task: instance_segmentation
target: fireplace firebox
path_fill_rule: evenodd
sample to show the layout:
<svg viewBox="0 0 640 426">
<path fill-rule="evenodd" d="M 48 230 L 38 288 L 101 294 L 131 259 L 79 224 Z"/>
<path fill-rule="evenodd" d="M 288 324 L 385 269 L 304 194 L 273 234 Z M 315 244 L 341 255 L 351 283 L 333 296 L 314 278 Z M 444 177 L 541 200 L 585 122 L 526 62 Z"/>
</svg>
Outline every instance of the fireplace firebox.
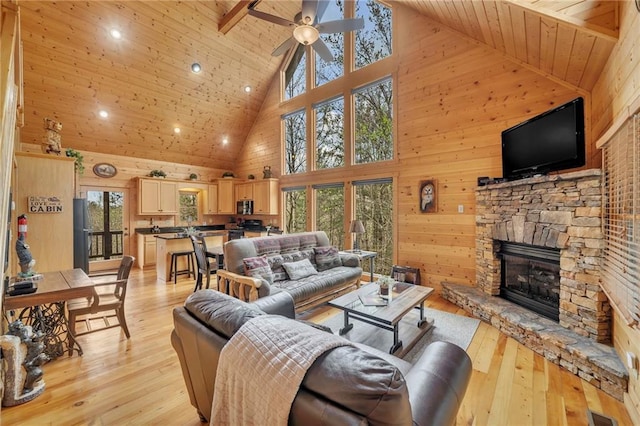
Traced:
<svg viewBox="0 0 640 426">
<path fill-rule="evenodd" d="M 500 296 L 510 301 L 555 321 L 559 322 L 560 269 L 560 250 L 556 249 L 502 241 L 498 254 L 501 259 L 501 277 Z"/>
</svg>

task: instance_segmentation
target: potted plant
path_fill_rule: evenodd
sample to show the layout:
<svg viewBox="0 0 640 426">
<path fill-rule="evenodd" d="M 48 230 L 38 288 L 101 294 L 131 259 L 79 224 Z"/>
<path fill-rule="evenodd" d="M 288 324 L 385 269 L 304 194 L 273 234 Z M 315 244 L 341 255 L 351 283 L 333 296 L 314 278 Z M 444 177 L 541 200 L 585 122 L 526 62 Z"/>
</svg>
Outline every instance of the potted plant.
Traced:
<svg viewBox="0 0 640 426">
<path fill-rule="evenodd" d="M 198 178 L 197 174 L 193 173 L 192 173 L 189 175 L 189 179 L 192 180 L 196 180 Z"/>
<path fill-rule="evenodd" d="M 75 169 L 79 174 L 83 174 L 84 170 L 83 159 L 83 155 L 78 151 L 71 148 L 69 148 L 65 151 L 66 157 L 70 157 L 75 159 Z"/>
<path fill-rule="evenodd" d="M 388 296 L 389 294 L 390 288 L 392 288 L 395 283 L 395 281 L 392 277 L 388 276 L 383 276 L 379 278 L 377 282 L 379 286 L 379 291 L 381 296 Z"/>
<path fill-rule="evenodd" d="M 232 178 L 236 176 L 231 172 L 227 171 L 228 172 L 224 172 L 222 175 L 223 178 Z"/>
<path fill-rule="evenodd" d="M 153 169 L 149 174 L 150 177 L 166 178 L 166 173 L 164 172 L 165 171 Z"/>
<path fill-rule="evenodd" d="M 255 176 L 253 174 L 249 174 L 248 177 L 249 180 L 251 180 L 255 179 Z"/>
</svg>

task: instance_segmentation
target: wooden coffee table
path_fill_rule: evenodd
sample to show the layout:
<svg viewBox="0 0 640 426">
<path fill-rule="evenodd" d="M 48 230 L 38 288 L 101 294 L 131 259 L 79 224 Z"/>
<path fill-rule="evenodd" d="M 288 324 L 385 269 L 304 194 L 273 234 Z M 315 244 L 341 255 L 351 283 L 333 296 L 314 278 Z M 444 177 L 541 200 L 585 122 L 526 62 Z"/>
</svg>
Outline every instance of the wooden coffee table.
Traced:
<svg viewBox="0 0 640 426">
<path fill-rule="evenodd" d="M 340 309 L 344 312 L 344 325 L 338 334 L 343 335 L 353 328 L 353 324 L 350 319 L 361 321 L 393 332 L 393 344 L 388 353 L 400 356 L 404 355 L 418 340 L 432 328 L 434 322 L 424 318 L 424 301 L 434 292 L 433 288 L 397 282 L 393 291 L 386 304 L 382 306 L 365 305 L 367 298 L 375 298 L 379 288 L 377 283 L 368 284 L 358 289 L 328 302 L 328 305 Z M 403 337 L 406 341 L 405 345 L 399 335 L 399 324 L 403 317 L 414 308 L 419 308 L 420 316 L 415 327 L 407 328 Z"/>
</svg>

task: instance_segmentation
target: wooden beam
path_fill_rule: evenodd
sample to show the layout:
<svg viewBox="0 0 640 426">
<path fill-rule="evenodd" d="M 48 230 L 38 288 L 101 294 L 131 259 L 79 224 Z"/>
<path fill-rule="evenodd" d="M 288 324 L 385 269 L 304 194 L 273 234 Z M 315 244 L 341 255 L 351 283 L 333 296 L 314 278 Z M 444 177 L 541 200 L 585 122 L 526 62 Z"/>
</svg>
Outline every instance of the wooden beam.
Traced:
<svg viewBox="0 0 640 426">
<path fill-rule="evenodd" d="M 228 13 L 224 15 L 218 26 L 219 32 L 225 34 L 229 31 L 243 18 L 248 14 L 248 7 L 255 7 L 261 0 L 240 0 Z"/>
</svg>

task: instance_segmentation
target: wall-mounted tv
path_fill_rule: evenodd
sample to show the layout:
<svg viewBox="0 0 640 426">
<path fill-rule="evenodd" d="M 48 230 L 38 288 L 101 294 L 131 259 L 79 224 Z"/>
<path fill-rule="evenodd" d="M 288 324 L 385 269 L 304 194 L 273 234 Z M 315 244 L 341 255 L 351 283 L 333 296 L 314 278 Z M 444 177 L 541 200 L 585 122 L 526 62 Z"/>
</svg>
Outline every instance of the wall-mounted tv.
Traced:
<svg viewBox="0 0 640 426">
<path fill-rule="evenodd" d="M 584 99 L 579 97 L 565 104 L 523 122 L 502 132 L 502 155 L 503 177 L 512 180 L 544 174 L 555 171 L 583 166 L 585 165 Z"/>
</svg>

